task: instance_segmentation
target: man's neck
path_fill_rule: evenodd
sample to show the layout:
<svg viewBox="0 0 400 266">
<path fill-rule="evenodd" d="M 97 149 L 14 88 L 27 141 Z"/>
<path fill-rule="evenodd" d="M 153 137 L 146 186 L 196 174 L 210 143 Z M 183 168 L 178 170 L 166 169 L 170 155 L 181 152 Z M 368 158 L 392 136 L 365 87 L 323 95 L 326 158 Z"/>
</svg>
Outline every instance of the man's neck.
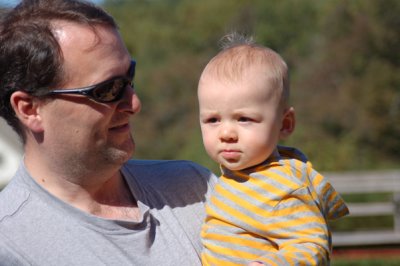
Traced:
<svg viewBox="0 0 400 266">
<path fill-rule="evenodd" d="M 136 199 L 134 197 L 125 179 L 118 170 L 118 174 L 103 186 L 92 193 L 91 194 L 93 200 L 89 210 L 91 214 L 105 218 L 112 219 L 136 221 L 139 220 L 139 212 Z"/>
<path fill-rule="evenodd" d="M 139 212 L 136 200 L 123 176 L 117 168 L 112 171 L 104 172 L 88 173 L 84 176 L 69 175 L 61 172 L 52 171 L 51 168 L 46 168 L 46 163 L 35 160 L 31 160 L 32 157 L 25 155 L 25 166 L 35 181 L 51 194 L 68 204 L 73 206 L 87 213 L 100 217 L 108 219 L 136 221 L 139 219 Z"/>
</svg>

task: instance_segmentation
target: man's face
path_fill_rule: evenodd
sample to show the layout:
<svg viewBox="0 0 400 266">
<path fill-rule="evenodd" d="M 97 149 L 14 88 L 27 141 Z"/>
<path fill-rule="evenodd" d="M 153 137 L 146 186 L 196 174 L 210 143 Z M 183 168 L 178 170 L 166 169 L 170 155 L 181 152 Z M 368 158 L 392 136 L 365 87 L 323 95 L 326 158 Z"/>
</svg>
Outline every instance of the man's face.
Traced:
<svg viewBox="0 0 400 266">
<path fill-rule="evenodd" d="M 69 170 L 81 171 L 85 170 L 90 171 L 111 165 L 120 165 L 132 156 L 134 149 L 134 142 L 131 136 L 129 121 L 130 116 L 140 111 L 140 101 L 132 88 L 128 86 L 122 99 L 114 103 L 100 103 L 82 95 L 60 94 L 43 106 L 41 111 L 44 127 L 44 137 L 43 144 L 46 149 L 60 160 L 60 164 L 74 168 Z M 130 65 L 131 58 L 117 31 L 113 29 L 100 26 L 96 26 L 96 35 L 92 28 L 67 22 L 57 22 L 55 32 L 61 47 L 64 58 L 64 82 L 61 88 L 77 88 L 96 84 L 114 77 L 126 75 Z"/>
</svg>

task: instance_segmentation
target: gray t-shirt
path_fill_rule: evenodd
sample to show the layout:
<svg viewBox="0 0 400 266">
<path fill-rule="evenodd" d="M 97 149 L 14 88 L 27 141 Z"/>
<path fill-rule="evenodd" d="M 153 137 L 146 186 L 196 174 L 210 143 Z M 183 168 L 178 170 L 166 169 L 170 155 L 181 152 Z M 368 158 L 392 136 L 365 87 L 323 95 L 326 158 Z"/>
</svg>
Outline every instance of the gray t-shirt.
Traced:
<svg viewBox="0 0 400 266">
<path fill-rule="evenodd" d="M 81 211 L 69 205 L 50 194 L 34 181 L 22 163 L 14 178 L 0 194 L 0 265 L 169 265 L 201 265 L 199 255 L 201 251 L 200 230 L 205 216 L 204 202 L 216 178 L 210 171 L 194 163 L 187 161 L 159 161 L 131 160 L 125 164 L 121 170 L 134 196 L 138 201 L 141 217 L 139 222 L 120 221 L 100 218 Z"/>
</svg>

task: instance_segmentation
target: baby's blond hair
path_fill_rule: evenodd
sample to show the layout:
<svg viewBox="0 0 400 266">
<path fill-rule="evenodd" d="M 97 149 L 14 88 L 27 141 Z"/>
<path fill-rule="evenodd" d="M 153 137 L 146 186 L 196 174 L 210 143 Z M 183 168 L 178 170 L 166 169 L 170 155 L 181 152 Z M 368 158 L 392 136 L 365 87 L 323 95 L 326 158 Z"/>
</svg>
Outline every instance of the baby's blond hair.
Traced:
<svg viewBox="0 0 400 266">
<path fill-rule="evenodd" d="M 222 50 L 213 58 L 209 62 L 203 71 L 202 76 L 211 73 L 218 78 L 226 78 L 233 81 L 237 81 L 243 76 L 242 74 L 250 65 L 260 65 L 265 66 L 268 81 L 272 83 L 272 88 L 276 89 L 276 95 L 279 96 L 280 102 L 282 106 L 288 105 L 290 88 L 289 85 L 289 76 L 287 64 L 277 52 L 267 47 L 256 44 L 252 37 L 248 37 L 237 33 L 232 33 L 223 37 L 220 42 Z"/>
</svg>

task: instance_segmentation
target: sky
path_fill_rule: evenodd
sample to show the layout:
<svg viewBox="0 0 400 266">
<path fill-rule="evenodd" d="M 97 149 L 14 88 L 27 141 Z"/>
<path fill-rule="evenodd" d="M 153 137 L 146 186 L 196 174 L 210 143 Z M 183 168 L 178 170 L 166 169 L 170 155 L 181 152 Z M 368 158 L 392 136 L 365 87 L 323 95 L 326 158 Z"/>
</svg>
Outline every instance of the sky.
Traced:
<svg viewBox="0 0 400 266">
<path fill-rule="evenodd" d="M 14 6 L 21 1 L 19 0 L 0 0 L 0 6 L 5 6 L 7 7 Z M 104 0 L 89 0 L 95 3 L 100 3 Z"/>
</svg>

